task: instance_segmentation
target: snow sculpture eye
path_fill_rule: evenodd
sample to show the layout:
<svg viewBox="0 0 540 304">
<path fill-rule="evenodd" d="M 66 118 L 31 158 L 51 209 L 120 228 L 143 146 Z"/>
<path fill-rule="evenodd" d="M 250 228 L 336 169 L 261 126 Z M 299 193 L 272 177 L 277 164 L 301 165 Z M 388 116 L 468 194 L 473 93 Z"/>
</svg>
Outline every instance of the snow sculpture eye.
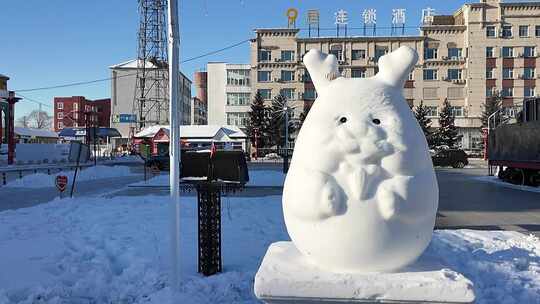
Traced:
<svg viewBox="0 0 540 304">
<path fill-rule="evenodd" d="M 372 122 L 376 125 L 378 125 L 382 122 L 378 119 L 373 119 Z"/>
<path fill-rule="evenodd" d="M 345 117 L 341 117 L 339 121 L 341 122 L 339 123 L 346 123 L 347 122 L 347 118 Z"/>
</svg>

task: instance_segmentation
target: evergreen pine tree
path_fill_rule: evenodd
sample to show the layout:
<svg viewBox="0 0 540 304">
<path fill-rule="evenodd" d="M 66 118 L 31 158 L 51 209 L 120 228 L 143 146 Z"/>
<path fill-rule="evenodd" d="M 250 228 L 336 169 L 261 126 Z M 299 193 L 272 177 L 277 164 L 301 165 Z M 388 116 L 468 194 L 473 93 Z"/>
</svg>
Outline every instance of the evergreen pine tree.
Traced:
<svg viewBox="0 0 540 304">
<path fill-rule="evenodd" d="M 268 130 L 267 108 L 264 104 L 264 100 L 258 91 L 250 106 L 250 111 L 248 112 L 249 118 L 249 122 L 246 127 L 246 131 L 248 136 L 251 140 L 253 145 L 257 146 L 259 148 L 263 148 L 267 144 Z M 255 144 L 255 137 L 258 140 Z"/>
<path fill-rule="evenodd" d="M 430 130 L 431 124 L 432 122 L 430 118 L 429 119 L 427 115 L 428 113 L 427 108 L 423 105 L 423 101 L 421 101 L 419 105 L 415 108 L 413 112 L 425 136 L 429 146 L 431 147 L 433 143 L 432 142 L 432 133 Z"/>
<path fill-rule="evenodd" d="M 454 123 L 454 115 L 450 104 L 448 100 L 449 99 L 445 99 L 443 106 L 439 115 L 439 125 L 440 125 L 435 134 L 436 144 L 440 146 L 447 146 L 450 148 L 456 148 L 459 138 L 458 131 Z"/>
<path fill-rule="evenodd" d="M 304 106 L 303 112 L 299 115 L 299 121 L 298 128 L 300 129 L 302 126 L 311 108 L 311 106 Z"/>
<path fill-rule="evenodd" d="M 269 129 L 268 127 L 269 138 L 272 146 L 282 147 L 285 141 L 285 116 L 284 109 L 288 103 L 286 97 L 280 94 L 276 96 L 273 100 L 269 110 Z M 293 120 L 290 114 L 289 119 L 289 138 L 295 130 Z"/>
</svg>

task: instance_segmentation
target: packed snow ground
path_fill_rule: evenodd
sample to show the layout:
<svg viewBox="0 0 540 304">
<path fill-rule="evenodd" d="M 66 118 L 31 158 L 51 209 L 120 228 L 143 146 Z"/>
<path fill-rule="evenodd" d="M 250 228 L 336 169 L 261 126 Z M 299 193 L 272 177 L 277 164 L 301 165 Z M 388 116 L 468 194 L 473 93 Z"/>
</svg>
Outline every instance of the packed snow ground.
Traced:
<svg viewBox="0 0 540 304">
<path fill-rule="evenodd" d="M 249 181 L 246 186 L 283 186 L 285 178 L 285 175 L 281 171 L 271 170 L 249 170 Z M 134 183 L 130 186 L 150 186 L 169 187 L 169 173 L 155 176 L 145 181 Z"/>
<path fill-rule="evenodd" d="M 169 213 L 168 198 L 163 196 L 143 196 L 107 198 L 93 197 L 57 200 L 30 208 L 0 212 L 0 303 L 172 303 L 168 281 L 169 247 Z M 197 236 L 196 202 L 194 197 L 182 198 L 181 221 L 181 249 L 182 287 L 176 303 L 257 303 L 253 293 L 253 278 L 268 247 L 272 242 L 289 239 L 283 220 L 280 196 L 223 198 L 223 273 L 206 278 L 197 274 L 196 248 Z M 540 243 L 537 238 L 513 232 L 458 231 L 436 231 L 426 254 L 442 256 L 448 267 L 463 274 L 474 283 L 478 303 L 540 303 Z"/>
<path fill-rule="evenodd" d="M 39 173 L 23 176 L 23 178 L 14 180 L 6 185 L 6 187 L 42 188 L 51 187 L 55 187 L 55 178 L 59 175 L 64 175 L 68 177 L 68 183 L 71 184 L 74 176 L 74 170 L 69 170 L 49 175 L 43 173 Z M 131 172 L 130 167 L 126 166 L 111 166 L 97 165 L 99 166 L 83 167 L 77 174 L 77 181 L 83 181 L 117 177 L 121 177 L 137 175 Z"/>
<path fill-rule="evenodd" d="M 512 189 L 520 190 L 524 191 L 540 193 L 540 187 L 534 187 L 528 186 L 516 185 L 502 181 L 498 177 L 494 176 L 481 176 L 479 177 L 474 177 L 475 180 L 483 182 L 491 183 L 504 187 Z"/>
</svg>

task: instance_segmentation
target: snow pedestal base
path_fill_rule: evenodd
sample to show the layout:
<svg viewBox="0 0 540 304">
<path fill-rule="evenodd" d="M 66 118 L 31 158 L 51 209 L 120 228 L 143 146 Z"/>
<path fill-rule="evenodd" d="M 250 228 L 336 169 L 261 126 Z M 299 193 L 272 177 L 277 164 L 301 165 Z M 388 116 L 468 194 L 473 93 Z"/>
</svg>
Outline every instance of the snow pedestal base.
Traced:
<svg viewBox="0 0 540 304">
<path fill-rule="evenodd" d="M 257 297 L 265 303 L 381 303 L 473 303 L 475 298 L 472 283 L 462 275 L 444 267 L 436 257 L 422 257 L 414 264 L 398 272 L 392 273 L 341 274 L 325 271 L 314 265 L 303 256 L 296 248 L 292 242 L 277 242 L 270 246 L 255 277 L 254 290 Z"/>
</svg>

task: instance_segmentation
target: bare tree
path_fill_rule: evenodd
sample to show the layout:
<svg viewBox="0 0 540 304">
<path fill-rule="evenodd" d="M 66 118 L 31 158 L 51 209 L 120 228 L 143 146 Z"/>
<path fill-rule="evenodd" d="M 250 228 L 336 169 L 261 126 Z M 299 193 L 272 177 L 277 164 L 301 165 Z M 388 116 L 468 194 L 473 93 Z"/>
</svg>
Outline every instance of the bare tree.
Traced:
<svg viewBox="0 0 540 304">
<path fill-rule="evenodd" d="M 16 122 L 16 124 L 18 127 L 22 127 L 27 128 L 29 127 L 29 117 L 26 115 L 19 117 Z"/>
<path fill-rule="evenodd" d="M 31 127 L 38 129 L 50 129 L 51 127 L 52 121 L 52 117 L 48 113 L 44 111 L 34 110 L 29 115 L 30 123 Z"/>
<path fill-rule="evenodd" d="M 52 124 L 52 117 L 45 111 L 34 110 L 27 115 L 22 116 L 17 119 L 17 126 L 22 127 L 28 128 L 43 129 L 50 129 Z"/>
</svg>

